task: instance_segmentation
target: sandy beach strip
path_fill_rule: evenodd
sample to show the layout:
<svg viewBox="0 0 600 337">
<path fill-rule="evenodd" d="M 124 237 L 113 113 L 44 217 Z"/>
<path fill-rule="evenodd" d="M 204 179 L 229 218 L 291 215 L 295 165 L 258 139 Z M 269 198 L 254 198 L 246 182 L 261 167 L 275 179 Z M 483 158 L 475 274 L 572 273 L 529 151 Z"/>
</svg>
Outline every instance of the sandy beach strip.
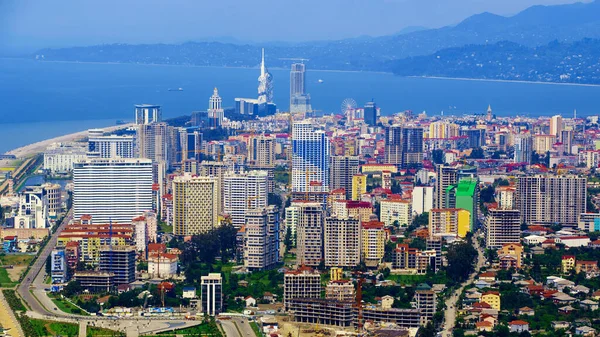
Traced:
<svg viewBox="0 0 600 337">
<path fill-rule="evenodd" d="M 24 146 L 7 152 L 9 154 L 15 155 L 19 159 L 23 158 L 40 153 L 44 152 L 48 146 L 54 143 L 67 142 L 72 142 L 79 141 L 87 137 L 88 130 L 78 132 L 57 137 L 45 140 Z M 131 126 L 134 124 L 124 124 L 122 125 L 112 126 L 101 128 L 106 132 L 112 132 L 116 130 L 123 129 Z"/>
</svg>

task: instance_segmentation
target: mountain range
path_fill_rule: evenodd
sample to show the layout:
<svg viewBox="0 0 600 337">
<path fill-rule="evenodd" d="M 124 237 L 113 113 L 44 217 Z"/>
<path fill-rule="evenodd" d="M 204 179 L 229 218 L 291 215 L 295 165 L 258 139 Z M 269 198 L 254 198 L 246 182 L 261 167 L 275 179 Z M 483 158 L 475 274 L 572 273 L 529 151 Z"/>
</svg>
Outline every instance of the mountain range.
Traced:
<svg viewBox="0 0 600 337">
<path fill-rule="evenodd" d="M 291 58 L 309 58 L 309 69 L 392 71 L 398 74 L 426 75 L 441 74 L 435 67 L 440 67 L 440 62 L 435 62 L 437 56 L 479 50 L 488 53 L 488 59 L 499 62 L 506 56 L 507 48 L 511 48 L 513 53 L 529 53 L 538 50 L 538 58 L 545 58 L 544 54 L 539 53 L 564 47 L 564 52 L 573 48 L 590 45 L 591 41 L 583 42 L 585 38 L 600 39 L 600 0 L 592 2 L 550 6 L 533 6 L 513 16 L 507 17 L 486 13 L 472 16 L 456 25 L 433 29 L 409 29 L 393 35 L 377 37 L 364 37 L 333 41 L 320 41 L 290 44 L 271 44 L 266 51 L 268 65 L 272 67 L 289 67 Z M 78 61 L 85 62 L 118 62 L 191 65 L 255 67 L 259 62 L 261 45 L 212 42 L 190 42 L 178 45 L 166 44 L 156 44 L 136 45 L 120 44 L 40 50 L 35 55 L 43 55 L 44 60 Z M 600 50 L 590 50 L 592 62 L 594 55 L 600 56 Z M 454 76 L 467 77 L 458 71 L 459 67 L 455 67 Z M 541 62 L 532 62 L 530 66 L 537 67 Z M 432 59 L 430 70 L 425 62 Z M 496 71 L 505 71 L 504 67 L 496 67 Z M 524 63 L 533 60 L 529 58 L 523 58 Z M 465 48 L 462 52 L 456 48 Z"/>
</svg>

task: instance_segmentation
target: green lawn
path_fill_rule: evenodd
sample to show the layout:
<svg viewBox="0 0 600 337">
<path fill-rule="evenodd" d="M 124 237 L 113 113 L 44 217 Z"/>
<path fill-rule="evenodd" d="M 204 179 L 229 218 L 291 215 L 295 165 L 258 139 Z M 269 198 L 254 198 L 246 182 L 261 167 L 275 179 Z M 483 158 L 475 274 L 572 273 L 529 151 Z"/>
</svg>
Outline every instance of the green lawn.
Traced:
<svg viewBox="0 0 600 337">
<path fill-rule="evenodd" d="M 72 323 L 57 322 L 35 319 L 29 319 L 31 325 L 37 336 L 77 336 L 79 331 L 79 325 Z M 124 336 L 124 334 L 112 330 L 106 329 L 87 326 L 87 336 L 91 337 L 96 336 Z"/>
<path fill-rule="evenodd" d="M 217 323 L 211 322 L 203 323 L 199 325 L 192 327 L 159 333 L 160 337 L 166 337 L 176 335 L 185 335 L 200 336 L 204 336 L 223 337 L 219 329 L 216 324 Z"/>
<path fill-rule="evenodd" d="M 257 337 L 263 337 L 263 335 L 257 323 L 253 321 L 254 322 L 250 322 L 250 326 L 251 326 L 254 332 Z"/>
<path fill-rule="evenodd" d="M 17 283 L 12 281 L 9 276 L 7 270 L 4 268 L 0 268 L 0 287 L 5 287 L 10 288 L 14 287 Z"/>
<path fill-rule="evenodd" d="M 25 254 L 0 254 L 0 262 L 4 265 L 26 266 L 30 264 L 30 262 L 34 259 L 35 255 Z"/>
<path fill-rule="evenodd" d="M 73 314 L 75 314 L 88 315 L 88 314 L 79 308 L 67 301 L 67 300 L 59 298 L 52 298 L 51 296 L 51 299 L 58 309 L 66 313 Z"/>
</svg>

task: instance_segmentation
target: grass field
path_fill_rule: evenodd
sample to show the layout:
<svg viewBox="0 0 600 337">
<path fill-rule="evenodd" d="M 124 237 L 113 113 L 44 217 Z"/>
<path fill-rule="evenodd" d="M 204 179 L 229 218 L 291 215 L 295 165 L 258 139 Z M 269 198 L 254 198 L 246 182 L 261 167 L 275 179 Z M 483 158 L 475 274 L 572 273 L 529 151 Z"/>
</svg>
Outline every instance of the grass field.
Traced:
<svg viewBox="0 0 600 337">
<path fill-rule="evenodd" d="M 254 332 L 257 337 L 262 337 L 263 335 L 257 323 L 253 321 L 254 322 L 250 322 L 250 326 L 251 326 Z"/>
<path fill-rule="evenodd" d="M 37 336 L 77 336 L 79 331 L 79 325 L 72 323 L 55 322 L 35 319 L 30 319 L 31 324 Z M 93 327 L 88 327 L 87 332 L 87 336 L 93 337 L 94 336 L 124 336 L 124 334 L 112 330 Z"/>
<path fill-rule="evenodd" d="M 66 313 L 73 314 L 89 315 L 77 307 L 66 300 L 59 298 L 52 298 L 51 296 L 51 299 L 58 309 Z"/>
<path fill-rule="evenodd" d="M 216 324 L 211 322 L 212 323 L 203 323 L 203 324 L 188 328 L 175 330 L 161 333 L 157 335 L 164 337 L 179 335 L 203 336 L 222 337 L 222 335 Z"/>
<path fill-rule="evenodd" d="M 7 270 L 4 268 L 0 268 L 0 287 L 3 287 L 10 288 L 14 287 L 17 283 L 12 281 L 9 276 Z"/>
<path fill-rule="evenodd" d="M 4 265 L 24 266 L 28 266 L 35 256 L 34 255 L 26 254 L 3 254 L 1 255 L 0 256 L 0 262 Z"/>
</svg>

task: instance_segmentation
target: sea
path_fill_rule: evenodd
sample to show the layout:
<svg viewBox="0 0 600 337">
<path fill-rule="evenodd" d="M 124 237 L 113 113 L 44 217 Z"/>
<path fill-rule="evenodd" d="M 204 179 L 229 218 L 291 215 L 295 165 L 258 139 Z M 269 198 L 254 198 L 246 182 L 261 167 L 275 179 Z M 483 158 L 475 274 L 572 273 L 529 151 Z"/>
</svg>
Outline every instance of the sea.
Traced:
<svg viewBox="0 0 600 337">
<path fill-rule="evenodd" d="M 164 118 L 188 115 L 193 111 L 206 109 L 214 87 L 218 88 L 225 107 L 233 107 L 235 97 L 256 98 L 259 68 L 238 68 L 98 63 L 52 62 L 24 59 L 0 59 L 0 153 L 38 141 L 91 128 L 115 125 L 117 120 L 132 121 L 134 104 L 147 103 L 162 105 Z M 425 112 L 429 115 L 456 115 L 485 113 L 489 104 L 497 116 L 526 116 L 531 117 L 556 115 L 572 116 L 576 109 L 578 117 L 600 114 L 600 86 L 553 84 L 429 78 L 401 77 L 387 73 L 365 72 L 311 71 L 307 62 L 306 89 L 311 96 L 313 108 L 323 114 L 340 113 L 342 104 L 347 99 L 352 99 L 360 106 L 373 99 L 381 109 L 382 116 L 411 109 L 415 113 Z M 287 110 L 289 103 L 289 71 L 285 69 L 270 69 L 274 79 L 274 99 L 280 110 Z"/>
</svg>

